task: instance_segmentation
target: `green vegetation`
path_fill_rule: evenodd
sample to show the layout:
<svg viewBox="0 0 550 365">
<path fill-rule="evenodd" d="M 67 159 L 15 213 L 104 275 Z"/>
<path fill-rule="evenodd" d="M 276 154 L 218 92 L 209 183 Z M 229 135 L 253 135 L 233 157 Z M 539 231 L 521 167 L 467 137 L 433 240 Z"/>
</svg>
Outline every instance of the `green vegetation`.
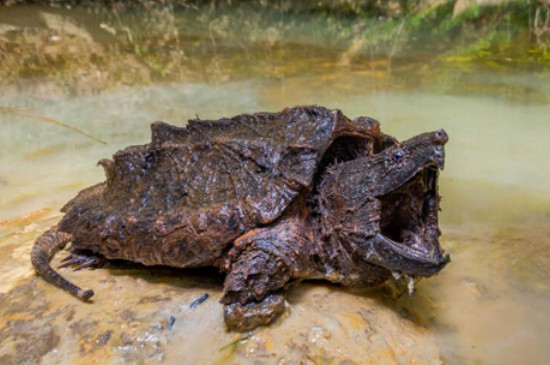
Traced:
<svg viewBox="0 0 550 365">
<path fill-rule="evenodd" d="M 151 84 L 157 82 L 224 81 L 240 76 L 281 77 L 314 71 L 327 65 L 378 68 L 390 73 L 415 64 L 446 65 L 466 71 L 481 64 L 495 69 L 522 66 L 548 73 L 550 63 L 550 3 L 543 1 L 510 1 L 484 6 L 473 5 L 456 14 L 456 2 L 411 0 L 390 1 L 322 0 L 313 2 L 284 0 L 162 1 L 123 2 L 119 1 L 39 1 L 30 6 L 27 1 L 3 0 L 4 4 L 17 4 L 0 8 L 0 84 L 20 84 L 38 78 L 50 80 L 54 92 L 87 93 L 114 87 Z"/>
</svg>

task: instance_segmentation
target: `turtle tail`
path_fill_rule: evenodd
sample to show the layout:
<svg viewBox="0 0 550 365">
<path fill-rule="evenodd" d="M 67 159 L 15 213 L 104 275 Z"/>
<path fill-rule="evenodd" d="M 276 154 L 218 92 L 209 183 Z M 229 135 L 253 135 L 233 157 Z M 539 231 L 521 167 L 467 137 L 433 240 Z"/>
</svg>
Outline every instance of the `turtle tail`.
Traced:
<svg viewBox="0 0 550 365">
<path fill-rule="evenodd" d="M 63 249 L 72 238 L 70 234 L 58 231 L 57 227 L 52 227 L 38 238 L 33 245 L 31 256 L 31 261 L 37 273 L 47 281 L 69 292 L 83 301 L 88 301 L 94 294 L 93 290 L 84 290 L 73 284 L 64 278 L 51 268 L 50 261 L 57 252 Z"/>
</svg>

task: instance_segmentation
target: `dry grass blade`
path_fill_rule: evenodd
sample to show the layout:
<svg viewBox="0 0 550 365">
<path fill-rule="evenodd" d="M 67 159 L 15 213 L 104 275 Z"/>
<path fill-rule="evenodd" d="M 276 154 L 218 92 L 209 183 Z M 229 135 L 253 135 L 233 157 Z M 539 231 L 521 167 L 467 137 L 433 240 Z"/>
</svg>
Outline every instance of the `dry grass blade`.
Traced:
<svg viewBox="0 0 550 365">
<path fill-rule="evenodd" d="M 52 118 L 42 116 L 29 113 L 24 109 L 5 107 L 0 107 L 0 113 L 11 114 L 24 117 L 31 119 L 39 120 L 45 122 L 52 123 L 82 135 L 94 141 L 103 144 L 107 143 L 77 128 Z"/>
</svg>

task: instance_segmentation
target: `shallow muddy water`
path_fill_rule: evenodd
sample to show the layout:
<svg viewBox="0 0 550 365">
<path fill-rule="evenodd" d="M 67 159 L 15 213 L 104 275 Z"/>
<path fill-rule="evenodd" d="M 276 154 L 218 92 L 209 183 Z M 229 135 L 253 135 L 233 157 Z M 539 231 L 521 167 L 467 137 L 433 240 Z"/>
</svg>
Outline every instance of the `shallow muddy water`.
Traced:
<svg viewBox="0 0 550 365">
<path fill-rule="evenodd" d="M 272 48 L 251 45 L 242 53 L 242 39 L 212 39 L 211 34 L 198 34 L 189 27 L 182 30 L 180 42 L 203 42 L 213 49 L 193 55 L 194 63 L 206 65 L 201 73 L 170 82 L 94 87 L 69 94 L 46 77 L 30 78 L 23 83 L 2 84 L 0 92 L 0 345 L 0 364 L 44 363 L 283 364 L 439 364 L 540 364 L 550 357 L 550 172 L 546 159 L 550 152 L 550 77 L 547 70 L 474 64 L 467 71 L 451 63 L 436 66 L 417 56 L 393 61 L 357 56 L 349 63 L 343 50 L 299 37 L 279 40 Z M 445 128 L 451 138 L 446 147 L 446 167 L 441 176 L 443 247 L 452 255 L 452 261 L 438 276 L 420 281 L 414 294 L 393 299 L 388 290 L 349 290 L 319 282 L 298 283 L 289 290 L 286 314 L 272 325 L 246 335 L 226 331 L 220 301 L 223 279 L 213 271 L 175 270 L 117 263 L 95 271 L 62 271 L 71 281 L 97 291 L 92 304 L 82 303 L 36 277 L 30 265 L 30 249 L 35 238 L 60 218 L 59 208 L 83 188 L 105 179 L 97 161 L 128 145 L 146 143 L 150 138 L 149 123 L 158 120 L 181 126 L 196 115 L 205 119 L 259 111 L 274 111 L 297 104 L 315 104 L 342 109 L 347 116 L 369 115 L 381 121 L 382 130 L 402 140 L 424 131 Z M 53 19 L 63 19 L 67 11 L 33 8 L 33 16 L 54 31 Z M 23 27 L 14 9 L 0 15 L 4 26 Z M 189 304 L 207 292 L 210 298 L 193 309 Z M 106 47 L 107 42 L 92 32 L 95 47 Z M 59 121 L 86 133 L 93 139 L 59 125 Z M 81 13 L 71 25 L 89 19 Z M 64 255 L 60 253 L 53 261 L 56 265 Z"/>
</svg>

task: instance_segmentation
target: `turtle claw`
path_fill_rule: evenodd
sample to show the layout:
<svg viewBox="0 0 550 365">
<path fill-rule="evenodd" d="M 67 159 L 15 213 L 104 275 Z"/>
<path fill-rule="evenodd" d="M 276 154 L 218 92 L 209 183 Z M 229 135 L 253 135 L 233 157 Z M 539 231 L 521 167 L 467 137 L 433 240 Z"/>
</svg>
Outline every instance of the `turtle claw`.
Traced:
<svg viewBox="0 0 550 365">
<path fill-rule="evenodd" d="M 72 255 L 68 256 L 70 257 L 64 259 L 62 262 L 64 262 L 64 263 L 58 266 L 58 269 L 64 268 L 77 264 L 81 262 L 81 258 L 75 257 Z"/>
<path fill-rule="evenodd" d="M 63 262 L 63 263 L 68 261 L 74 258 L 74 255 L 71 254 L 69 255 L 60 261 L 62 262 Z"/>
<path fill-rule="evenodd" d="M 74 271 L 78 271 L 85 268 L 89 268 L 93 269 L 101 267 L 104 265 L 106 260 L 100 257 L 94 256 L 90 256 L 72 253 L 60 261 L 62 264 L 58 266 L 59 269 L 63 268 L 72 267 Z"/>
<path fill-rule="evenodd" d="M 96 267 L 98 267 L 94 265 L 96 265 L 100 262 L 99 261 L 96 257 L 91 257 L 87 259 L 79 265 L 74 268 L 73 267 L 73 271 L 78 271 L 84 268 L 93 266 Z"/>
</svg>

